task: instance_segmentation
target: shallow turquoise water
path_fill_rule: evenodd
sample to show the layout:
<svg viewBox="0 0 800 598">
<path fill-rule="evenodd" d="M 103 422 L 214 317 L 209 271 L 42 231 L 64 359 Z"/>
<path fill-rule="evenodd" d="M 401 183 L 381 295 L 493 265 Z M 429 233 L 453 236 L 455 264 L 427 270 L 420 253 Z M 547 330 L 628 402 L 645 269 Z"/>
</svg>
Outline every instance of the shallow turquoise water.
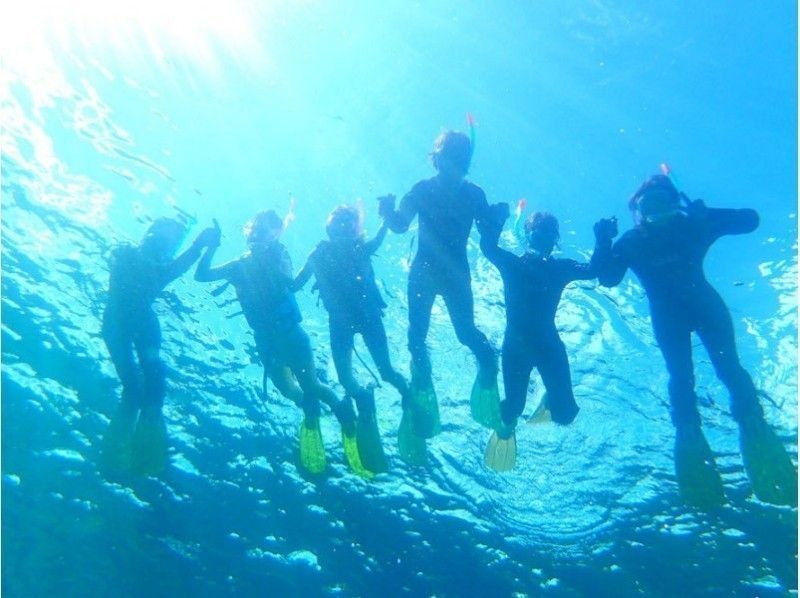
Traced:
<svg viewBox="0 0 800 598">
<path fill-rule="evenodd" d="M 468 417 L 473 360 L 457 343 L 442 305 L 436 304 L 430 340 L 444 423 L 427 470 L 405 468 L 395 452 L 400 400 L 392 390 L 378 390 L 380 421 L 393 471 L 368 484 L 346 472 L 331 421 L 322 428 L 331 450 L 330 476 L 316 482 L 299 475 L 294 454 L 299 413 L 276 393 L 263 398 L 251 338 L 228 293 L 216 299 L 187 275 L 157 301 L 170 375 L 166 413 L 172 439 L 171 466 L 162 479 L 106 479 L 97 469 L 98 444 L 120 392 L 99 332 L 110 249 L 119 241 L 139 239 L 152 218 L 184 211 L 204 226 L 216 217 L 225 231 L 220 260 L 242 252 L 241 226 L 256 210 L 297 203 L 297 220 L 284 238 L 297 267 L 324 233 L 324 217 L 335 204 L 364 198 L 368 230 L 377 230 L 374 196 L 402 192 L 431 173 L 426 154 L 441 127 L 464 128 L 467 110 L 478 120 L 476 154 L 470 178 L 485 189 L 491 202 L 527 198 L 532 208 L 552 210 L 561 220 L 563 256 L 586 259 L 592 247 L 591 223 L 613 213 L 627 227 L 626 198 L 664 160 L 671 164 L 686 192 L 716 206 L 757 207 L 763 223 L 752 235 L 720 240 L 708 257 L 706 271 L 732 310 L 743 363 L 774 402 L 765 403 L 766 416 L 797 455 L 797 188 L 796 15 L 794 7 L 590 2 L 451 6 L 445 3 L 271 3 L 182 8 L 144 3 L 132 9 L 89 4 L 68 14 L 35 2 L 4 23 L 2 167 L 2 368 L 3 590 L 12 595 L 200 594 L 279 595 L 737 594 L 782 595 L 797 589 L 796 511 L 762 504 L 750 497 L 726 395 L 700 347 L 695 355 L 705 429 L 726 484 L 729 505 L 711 516 L 681 506 L 673 474 L 665 372 L 651 333 L 644 295 L 633 277 L 612 291 L 581 282 L 566 290 L 557 321 L 568 349 L 581 415 L 571 427 L 526 426 L 519 432 L 520 456 L 515 472 L 499 477 L 481 465 L 486 433 Z M 394 362 L 407 374 L 405 281 L 411 235 L 390 236 L 374 263 L 389 305 L 386 320 Z M 470 245 L 477 321 L 498 347 L 504 326 L 499 275 L 479 254 L 476 235 Z M 321 370 L 336 379 L 328 354 L 326 315 L 309 292 L 299 297 Z M 525 413 L 531 413 L 542 393 L 536 378 Z"/>
</svg>

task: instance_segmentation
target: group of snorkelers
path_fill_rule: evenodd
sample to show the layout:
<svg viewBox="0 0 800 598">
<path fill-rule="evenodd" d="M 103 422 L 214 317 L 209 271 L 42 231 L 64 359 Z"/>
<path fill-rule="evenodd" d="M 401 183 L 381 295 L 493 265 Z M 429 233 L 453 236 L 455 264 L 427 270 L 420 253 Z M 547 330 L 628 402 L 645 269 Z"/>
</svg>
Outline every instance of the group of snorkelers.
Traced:
<svg viewBox="0 0 800 598">
<path fill-rule="evenodd" d="M 162 218 L 153 223 L 139 246 L 124 245 L 114 250 L 102 333 L 123 386 L 122 399 L 103 442 L 108 462 L 148 474 L 159 472 L 167 462 L 167 432 L 161 411 L 165 393 L 165 367 L 159 356 L 162 335 L 151 303 L 166 286 L 197 262 L 196 281 L 223 281 L 233 287 L 252 333 L 265 374 L 281 394 L 298 405 L 303 413 L 299 436 L 300 464 L 312 475 L 326 470 L 326 453 L 320 428 L 321 402 L 329 407 L 341 426 L 345 459 L 352 470 L 365 477 L 388 470 L 377 421 L 374 386 L 360 384 L 353 371 L 354 336 L 360 334 L 383 380 L 401 396 L 402 412 L 398 435 L 398 455 L 411 465 L 427 462 L 427 441 L 440 431 L 439 410 L 426 341 L 435 297 L 442 296 L 458 340 L 473 353 L 479 366 L 469 401 L 472 417 L 491 431 L 484 457 L 486 465 L 498 471 L 513 469 L 517 453 L 515 427 L 524 410 L 531 371 L 537 367 L 546 392 L 534 417 L 568 426 L 578 415 L 566 349 L 554 321 L 563 290 L 571 281 L 597 279 L 606 288 L 619 284 L 629 268 L 637 275 L 648 297 L 655 336 L 667 366 L 672 421 L 676 429 L 675 469 L 681 495 L 688 503 L 705 508 L 724 503 L 723 485 L 701 427 L 694 381 L 691 334 L 696 331 L 731 398 L 731 414 L 739 425 L 742 460 L 756 497 L 775 504 L 796 504 L 797 474 L 789 454 L 765 420 L 753 380 L 739 362 L 730 312 L 702 272 L 706 251 L 722 235 L 752 233 L 760 221 L 754 209 L 714 209 L 681 193 L 666 173 L 648 178 L 628 201 L 636 224 L 617 241 L 617 219 L 601 219 L 594 225 L 595 249 L 588 264 L 552 256 L 559 239 L 559 223 L 551 213 L 535 212 L 514 227 L 527 248 L 521 257 L 498 246 L 510 209 L 507 203 L 489 205 L 482 189 L 466 179 L 474 144 L 464 132 L 446 131 L 437 138 L 430 156 L 437 175 L 417 183 L 397 204 L 392 194 L 377 199 L 382 225 L 374 238 L 365 239 L 362 230 L 363 212 L 352 206 L 340 205 L 329 214 L 326 227 L 328 238 L 317 245 L 296 277 L 290 257 L 280 239 L 287 223 L 273 210 L 258 213 L 244 229 L 248 249 L 241 257 L 220 266 L 211 265 L 222 236 L 217 223 L 201 232 L 187 251 L 174 258 L 186 230 L 177 220 Z M 370 261 L 389 231 L 403 233 L 418 219 L 418 247 L 408 275 L 408 347 L 411 358 L 410 381 L 391 364 L 383 316 L 384 304 Z M 475 324 L 467 243 L 474 223 L 479 231 L 481 251 L 502 275 L 507 320 L 501 355 L 504 399 L 499 398 L 497 351 Z M 343 398 L 318 378 L 312 346 L 294 295 L 312 278 L 329 317 L 330 347 Z"/>
</svg>

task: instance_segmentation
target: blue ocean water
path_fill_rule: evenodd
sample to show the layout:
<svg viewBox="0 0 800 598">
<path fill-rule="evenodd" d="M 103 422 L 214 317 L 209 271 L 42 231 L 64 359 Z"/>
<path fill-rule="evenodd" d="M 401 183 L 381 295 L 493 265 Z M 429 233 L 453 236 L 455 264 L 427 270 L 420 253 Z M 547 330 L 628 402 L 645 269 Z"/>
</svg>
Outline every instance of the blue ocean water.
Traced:
<svg viewBox="0 0 800 598">
<path fill-rule="evenodd" d="M 797 457 L 797 15 L 793 3 L 669 3 L 571 0 L 555 3 L 305 2 L 174 3 L 81 2 L 78 8 L 33 0 L 2 24 L 2 590 L 9 595 L 362 595 L 788 595 L 797 589 L 797 510 L 763 504 L 750 494 L 726 393 L 699 344 L 695 356 L 704 428 L 725 482 L 728 504 L 713 515 L 692 510 L 680 502 L 673 471 L 666 371 L 651 332 L 647 302 L 635 277 L 611 290 L 576 282 L 565 293 L 556 319 L 569 353 L 580 416 L 570 427 L 521 426 L 517 468 L 500 476 L 482 466 L 486 432 L 470 419 L 468 400 L 475 365 L 452 331 L 443 303 L 436 303 L 429 340 L 444 423 L 427 468 L 408 468 L 396 455 L 399 397 L 390 387 L 378 389 L 379 420 L 392 470 L 368 482 L 347 472 L 332 417 L 322 421 L 330 459 L 328 475 L 315 481 L 297 467 L 298 409 L 271 389 L 265 397 L 253 342 L 230 292 L 216 298 L 188 275 L 171 285 L 155 305 L 163 327 L 169 389 L 165 409 L 171 441 L 170 467 L 160 478 L 107 477 L 98 468 L 99 443 L 118 400 L 119 385 L 100 333 L 110 251 L 118 242 L 137 242 L 153 218 L 186 213 L 197 221 L 193 234 L 217 218 L 224 232 L 218 260 L 243 252 L 242 225 L 258 210 L 296 205 L 297 219 L 283 237 L 297 268 L 324 233 L 324 217 L 336 204 L 363 199 L 370 233 L 379 227 L 374 198 L 390 192 L 400 195 L 432 172 L 427 153 L 441 128 L 465 128 L 467 111 L 478 120 L 471 180 L 484 187 L 490 202 L 527 199 L 531 208 L 553 211 L 562 224 L 562 256 L 587 260 L 593 244 L 592 222 L 614 214 L 627 229 L 626 199 L 661 162 L 669 162 L 685 192 L 714 206 L 757 208 L 762 220 L 756 233 L 719 240 L 708 256 L 705 272 L 731 308 L 743 364 L 772 400 L 764 402 L 766 417 Z M 389 236 L 374 263 L 387 304 L 387 326 L 394 363 L 408 375 L 406 282 L 412 233 Z M 475 232 L 469 246 L 478 324 L 498 347 L 503 334 L 502 282 L 480 253 Z M 336 380 L 328 349 L 327 316 L 309 291 L 298 296 L 320 369 Z M 525 415 L 532 413 L 543 393 L 535 376 Z"/>
</svg>

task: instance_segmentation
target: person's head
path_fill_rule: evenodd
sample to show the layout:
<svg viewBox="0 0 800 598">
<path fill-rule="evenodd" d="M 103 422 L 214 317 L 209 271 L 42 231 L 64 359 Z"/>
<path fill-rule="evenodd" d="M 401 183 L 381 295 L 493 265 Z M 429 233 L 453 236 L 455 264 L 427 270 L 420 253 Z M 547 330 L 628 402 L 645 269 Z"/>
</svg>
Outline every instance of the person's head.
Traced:
<svg viewBox="0 0 800 598">
<path fill-rule="evenodd" d="M 629 207 L 634 213 L 634 217 L 638 224 L 659 224 L 669 219 L 680 211 L 680 194 L 668 176 L 658 174 L 652 176 L 645 181 L 634 194 L 629 201 Z"/>
<path fill-rule="evenodd" d="M 245 226 L 243 232 L 246 238 L 247 245 L 251 247 L 255 245 L 269 245 L 278 240 L 283 230 L 283 221 L 274 210 L 268 210 L 257 213 Z"/>
<path fill-rule="evenodd" d="M 177 220 L 165 217 L 162 217 L 155 220 L 148 228 L 141 242 L 141 248 L 147 253 L 161 260 L 171 258 L 175 253 L 181 244 L 186 232 L 186 226 Z"/>
<path fill-rule="evenodd" d="M 469 170 L 472 152 L 471 142 L 467 135 L 457 131 L 449 130 L 441 133 L 436 139 L 431 154 L 432 163 L 441 176 L 450 181 L 459 181 L 463 179 Z"/>
<path fill-rule="evenodd" d="M 355 240 L 361 236 L 361 215 L 358 208 L 342 204 L 336 208 L 329 214 L 326 225 L 326 232 L 332 240 Z"/>
<path fill-rule="evenodd" d="M 530 215 L 525 223 L 525 233 L 530 249 L 536 253 L 545 257 L 550 255 L 560 238 L 558 221 L 553 215 L 547 212 L 535 212 Z"/>
</svg>

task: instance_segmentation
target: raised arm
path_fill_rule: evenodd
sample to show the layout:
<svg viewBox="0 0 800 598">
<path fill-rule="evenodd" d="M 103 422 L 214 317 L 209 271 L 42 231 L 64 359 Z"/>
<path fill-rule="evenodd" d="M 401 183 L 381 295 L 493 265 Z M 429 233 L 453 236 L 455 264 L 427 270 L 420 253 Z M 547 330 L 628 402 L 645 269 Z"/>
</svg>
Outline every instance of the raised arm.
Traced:
<svg viewBox="0 0 800 598">
<path fill-rule="evenodd" d="M 612 245 L 613 238 L 617 233 L 617 222 L 615 217 L 610 219 L 602 219 L 593 226 L 596 239 L 595 249 L 589 265 L 590 270 L 598 279 L 602 286 L 611 287 L 618 285 L 623 279 L 628 267 L 623 253 L 624 245 L 624 239 Z"/>
<path fill-rule="evenodd" d="M 202 256 L 195 271 L 194 279 L 199 282 L 210 282 L 218 280 L 231 280 L 235 268 L 238 260 L 234 260 L 217 267 L 212 267 L 211 264 L 218 245 L 214 245 L 208 247 Z"/>
<path fill-rule="evenodd" d="M 402 199 L 399 208 L 395 210 L 395 196 L 391 194 L 378 198 L 379 204 L 379 214 L 383 219 L 386 225 L 391 230 L 396 233 L 402 233 L 407 231 L 415 216 L 417 215 L 423 181 L 414 186 Z"/>
<path fill-rule="evenodd" d="M 754 209 L 732 209 L 708 208 L 701 199 L 690 201 L 686 209 L 687 215 L 692 219 L 702 221 L 711 237 L 715 239 L 725 235 L 747 234 L 754 231 L 759 225 L 759 215 Z"/>
<path fill-rule="evenodd" d="M 165 286 L 176 279 L 187 271 L 199 258 L 203 247 L 208 247 L 215 229 L 208 228 L 201 232 L 188 249 L 172 261 L 164 268 L 162 284 Z"/>
<path fill-rule="evenodd" d="M 367 252 L 368 255 L 372 255 L 378 250 L 385 238 L 388 230 L 388 225 L 385 220 L 374 237 L 368 241 L 364 243 L 364 248 Z"/>
<path fill-rule="evenodd" d="M 209 236 L 211 236 L 210 241 L 205 252 L 202 256 L 195 271 L 194 280 L 201 282 L 207 282 L 224 279 L 230 280 L 235 267 L 236 260 L 220 266 L 212 269 L 211 265 L 214 254 L 220 244 L 221 236 L 221 231 L 215 218 L 214 223 L 214 234 Z"/>
<path fill-rule="evenodd" d="M 311 253 L 306 262 L 293 281 L 292 290 L 295 292 L 301 290 L 314 274 L 313 261 L 314 252 Z"/>
<path fill-rule="evenodd" d="M 512 253 L 499 247 L 498 242 L 505 222 L 509 216 L 509 208 L 507 203 L 499 203 L 488 207 L 477 221 L 477 225 L 480 235 L 480 247 L 486 258 L 494 264 L 501 271 L 511 262 L 517 257 Z"/>
</svg>

